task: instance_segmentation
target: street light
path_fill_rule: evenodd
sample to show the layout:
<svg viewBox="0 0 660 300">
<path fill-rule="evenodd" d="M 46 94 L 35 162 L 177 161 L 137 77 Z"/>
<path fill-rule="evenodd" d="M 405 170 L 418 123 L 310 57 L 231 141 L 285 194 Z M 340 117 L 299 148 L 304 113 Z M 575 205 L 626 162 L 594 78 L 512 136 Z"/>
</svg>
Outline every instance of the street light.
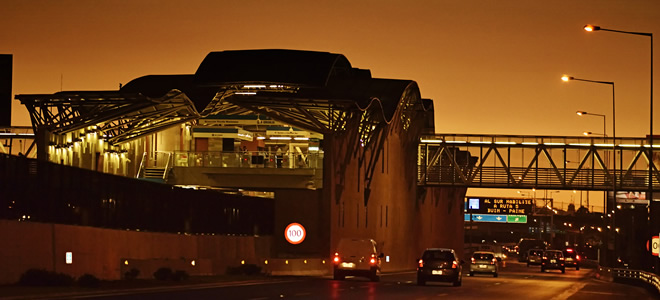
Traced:
<svg viewBox="0 0 660 300">
<path fill-rule="evenodd" d="M 625 34 L 646 36 L 650 38 L 650 103 L 649 134 L 649 161 L 648 184 L 648 190 L 647 199 L 649 200 L 650 212 L 649 218 L 651 230 L 656 232 L 659 228 L 657 218 L 653 216 L 658 214 L 658 211 L 660 203 L 654 205 L 653 196 L 653 167 L 650 165 L 653 164 L 653 148 L 654 144 L 653 127 L 653 37 L 652 33 L 626 31 L 603 28 L 599 26 L 588 24 L 584 26 L 584 30 L 588 32 L 599 31 L 605 31 Z M 657 274 L 660 265 L 656 259 L 655 265 L 656 269 Z"/>
<path fill-rule="evenodd" d="M 596 133 L 588 131 L 583 132 L 583 135 L 588 136 L 594 135 L 597 136 L 602 136 L 606 137 L 607 136 L 606 134 Z"/>
<path fill-rule="evenodd" d="M 602 117 L 603 119 L 603 129 L 604 127 L 603 133 L 602 135 L 606 137 L 607 136 L 606 131 L 606 116 L 603 114 L 591 113 L 584 111 L 578 111 L 575 113 L 579 116 L 583 116 L 587 115 L 594 116 Z"/>
<path fill-rule="evenodd" d="M 614 207 L 616 204 L 616 190 L 617 178 L 616 174 L 617 170 L 616 161 L 616 125 L 615 87 L 614 82 L 610 81 L 601 81 L 585 79 L 576 78 L 571 76 L 563 75 L 562 80 L 566 82 L 571 81 L 581 81 L 585 82 L 603 84 L 607 84 L 612 86 L 612 109 L 613 137 L 612 150 L 613 162 L 612 189 L 613 193 L 613 197 L 612 203 L 610 207 Z M 604 198 L 605 205 L 605 209 L 607 209 L 607 197 L 605 193 L 605 200 Z M 582 111 L 578 111 L 578 115 L 586 115 L 587 113 Z M 614 228 L 614 217 L 613 215 L 611 221 Z M 604 128 L 605 126 L 605 117 L 603 114 L 604 124 Z M 588 135 L 586 131 L 584 135 Z M 605 128 L 603 135 L 605 135 Z"/>
</svg>

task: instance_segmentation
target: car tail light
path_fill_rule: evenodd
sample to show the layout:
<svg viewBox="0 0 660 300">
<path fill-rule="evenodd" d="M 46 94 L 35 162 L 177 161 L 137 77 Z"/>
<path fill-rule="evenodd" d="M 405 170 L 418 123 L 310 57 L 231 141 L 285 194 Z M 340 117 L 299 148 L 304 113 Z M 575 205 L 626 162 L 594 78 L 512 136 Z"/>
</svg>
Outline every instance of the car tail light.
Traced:
<svg viewBox="0 0 660 300">
<path fill-rule="evenodd" d="M 421 258 L 418 262 L 418 265 L 420 268 L 424 266 L 424 263 L 422 259 Z"/>
<path fill-rule="evenodd" d="M 458 267 L 458 262 L 457 261 L 453 261 L 452 264 L 452 268 L 455 269 Z"/>
<path fill-rule="evenodd" d="M 474 264 L 475 264 L 475 258 L 471 258 L 471 263 Z"/>
<path fill-rule="evenodd" d="M 565 250 L 568 252 L 573 252 L 573 249 L 569 249 L 571 248 Z"/>
<path fill-rule="evenodd" d="M 494 258 L 491 260 L 491 264 L 495 264 L 497 262 L 496 258 Z"/>
<path fill-rule="evenodd" d="M 580 256 L 578 255 L 576 255 L 576 259 L 579 260 L 580 260 Z"/>
<path fill-rule="evenodd" d="M 376 258 L 375 254 L 372 254 L 371 257 L 370 262 L 371 264 L 375 264 L 376 262 Z"/>
<path fill-rule="evenodd" d="M 564 260 L 563 256 L 562 258 L 559 258 L 559 260 L 563 261 Z"/>
<path fill-rule="evenodd" d="M 334 263 L 339 263 L 340 259 L 339 257 L 339 253 L 335 253 L 334 260 L 333 258 Z"/>
<path fill-rule="evenodd" d="M 542 257 L 543 260 L 547 260 L 547 257 L 543 256 L 545 257 Z"/>
</svg>

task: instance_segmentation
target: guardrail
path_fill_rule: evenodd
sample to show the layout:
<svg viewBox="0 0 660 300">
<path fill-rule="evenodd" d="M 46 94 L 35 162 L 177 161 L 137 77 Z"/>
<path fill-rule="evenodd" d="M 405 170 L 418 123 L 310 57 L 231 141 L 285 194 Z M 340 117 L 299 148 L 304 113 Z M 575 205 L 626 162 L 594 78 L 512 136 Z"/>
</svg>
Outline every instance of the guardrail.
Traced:
<svg viewBox="0 0 660 300">
<path fill-rule="evenodd" d="M 640 280 L 654 287 L 659 294 L 660 292 L 660 276 L 653 273 L 648 272 L 639 270 L 621 269 L 614 268 L 612 271 L 612 275 L 614 279 L 625 279 Z"/>
<path fill-rule="evenodd" d="M 605 280 L 616 281 L 624 283 L 644 283 L 648 285 L 648 287 L 653 288 L 660 296 L 660 276 L 653 273 L 640 270 L 636 270 L 616 268 L 608 268 L 599 266 L 597 276 L 600 279 Z"/>
</svg>

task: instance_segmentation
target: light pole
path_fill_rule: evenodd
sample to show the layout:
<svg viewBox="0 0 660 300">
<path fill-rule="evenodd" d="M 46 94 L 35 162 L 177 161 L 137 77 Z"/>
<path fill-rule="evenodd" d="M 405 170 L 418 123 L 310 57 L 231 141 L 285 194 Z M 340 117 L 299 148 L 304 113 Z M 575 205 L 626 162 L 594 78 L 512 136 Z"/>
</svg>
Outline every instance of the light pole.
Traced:
<svg viewBox="0 0 660 300">
<path fill-rule="evenodd" d="M 626 31 L 602 28 L 603 27 L 588 24 L 584 26 L 584 30 L 588 32 L 599 31 L 603 31 L 633 35 L 646 36 L 650 38 L 650 101 L 649 136 L 649 160 L 648 183 L 647 199 L 649 200 L 650 213 L 649 211 L 649 226 L 652 234 L 647 237 L 650 243 L 650 236 L 660 231 L 660 225 L 658 222 L 657 217 L 653 217 L 660 213 L 660 203 L 654 205 L 653 196 L 653 167 L 654 163 L 653 156 L 653 149 L 654 141 L 653 130 L 653 34 L 651 33 Z M 660 264 L 658 260 L 655 260 L 655 272 L 660 273 Z"/>
<path fill-rule="evenodd" d="M 610 81 L 601 81 L 577 78 L 570 76 L 565 75 L 561 77 L 564 82 L 573 81 L 580 81 L 592 83 L 605 84 L 612 86 L 612 120 L 613 125 L 612 144 L 613 167 L 612 169 L 613 173 L 612 178 L 612 190 L 613 192 L 612 203 L 609 210 L 608 207 L 607 195 L 605 192 L 605 209 L 612 212 L 611 223 L 611 228 L 615 228 L 615 219 L 614 208 L 616 204 L 617 178 L 616 153 L 616 115 L 615 86 L 614 82 Z M 616 244 L 616 237 L 614 233 L 612 241 Z M 586 114 L 587 113 L 579 111 L 578 115 Z M 604 122 L 605 124 L 605 118 L 603 115 Z"/>
<path fill-rule="evenodd" d="M 602 117 L 603 119 L 603 135 L 606 136 L 607 136 L 606 125 L 606 116 L 603 114 L 591 113 L 584 111 L 578 111 L 575 113 L 579 116 L 583 116 L 586 115 L 591 116 L 595 116 Z M 566 76 L 567 79 L 565 80 L 563 76 L 562 79 L 563 80 L 566 81 L 570 80 L 569 77 Z"/>
</svg>

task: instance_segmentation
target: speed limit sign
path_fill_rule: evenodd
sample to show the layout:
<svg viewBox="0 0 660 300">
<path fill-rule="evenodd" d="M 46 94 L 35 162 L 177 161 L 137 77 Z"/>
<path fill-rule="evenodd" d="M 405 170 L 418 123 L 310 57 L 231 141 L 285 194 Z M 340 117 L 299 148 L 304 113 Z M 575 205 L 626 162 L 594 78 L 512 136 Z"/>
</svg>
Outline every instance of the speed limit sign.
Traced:
<svg viewBox="0 0 660 300">
<path fill-rule="evenodd" d="M 304 228 L 301 224 L 297 223 L 291 223 L 286 227 L 285 232 L 285 237 L 287 241 L 291 244 L 300 244 L 305 239 L 306 233 L 305 229 Z"/>
</svg>

